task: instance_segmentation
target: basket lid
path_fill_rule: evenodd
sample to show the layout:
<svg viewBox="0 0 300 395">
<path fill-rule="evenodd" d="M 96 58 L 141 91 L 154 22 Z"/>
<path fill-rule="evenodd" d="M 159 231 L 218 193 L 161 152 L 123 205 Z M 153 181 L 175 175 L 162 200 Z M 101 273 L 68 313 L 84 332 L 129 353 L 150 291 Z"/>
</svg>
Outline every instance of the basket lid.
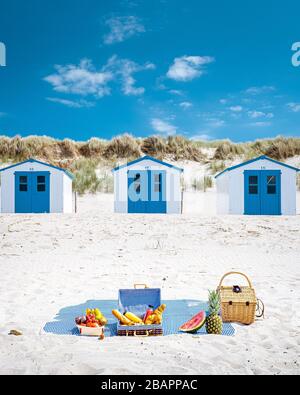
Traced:
<svg viewBox="0 0 300 395">
<path fill-rule="evenodd" d="M 144 289 L 120 289 L 119 292 L 118 302 L 120 311 L 125 311 L 126 307 L 131 306 L 143 305 L 152 306 L 156 309 L 161 305 L 161 290 L 157 288 L 148 288 Z"/>
<path fill-rule="evenodd" d="M 237 293 L 233 291 L 233 287 L 221 287 L 219 290 L 221 302 L 230 302 L 243 303 L 247 302 L 256 304 L 257 302 L 255 291 L 253 288 L 247 287 L 240 287 L 242 292 L 238 293 Z"/>
</svg>

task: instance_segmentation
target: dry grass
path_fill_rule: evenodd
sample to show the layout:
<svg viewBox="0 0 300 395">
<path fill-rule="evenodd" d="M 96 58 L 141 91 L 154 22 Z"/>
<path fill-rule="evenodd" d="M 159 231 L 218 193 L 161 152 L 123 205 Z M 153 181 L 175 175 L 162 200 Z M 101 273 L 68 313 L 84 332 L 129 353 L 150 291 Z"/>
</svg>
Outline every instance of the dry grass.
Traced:
<svg viewBox="0 0 300 395">
<path fill-rule="evenodd" d="M 251 159 L 256 157 L 260 155 L 266 155 L 274 159 L 283 161 L 287 159 L 295 156 L 300 154 L 300 138 L 290 138 L 278 137 L 273 139 L 258 140 L 254 142 L 250 143 L 244 145 L 245 149 L 245 155 L 246 159 Z"/>
<path fill-rule="evenodd" d="M 281 138 L 277 138 L 277 139 L 271 142 L 265 154 L 275 159 L 282 160 L 290 158 L 300 154 L 300 139 L 294 138 L 287 139 Z"/>
<path fill-rule="evenodd" d="M 189 160 L 207 164 L 212 175 L 216 174 L 224 170 L 230 162 L 235 159 L 241 161 L 250 159 L 262 155 L 266 155 L 274 159 L 283 161 L 300 154 L 300 138 L 286 138 L 280 137 L 273 139 L 258 140 L 254 142 L 237 144 L 233 143 L 228 140 L 222 141 L 193 141 L 181 136 L 172 136 L 165 138 L 158 136 L 152 136 L 142 139 L 137 139 L 126 133 L 109 141 L 97 138 L 93 138 L 85 142 L 76 142 L 70 139 L 58 140 L 44 136 L 31 136 L 24 138 L 17 136 L 10 138 L 0 135 L 0 160 L 3 164 L 20 162 L 31 158 L 35 158 L 69 170 L 75 175 L 74 188 L 80 195 L 87 192 L 94 193 L 99 191 L 109 193 L 113 192 L 113 179 L 110 169 L 115 167 L 117 163 L 132 160 L 145 155 L 149 155 L 161 160 Z M 214 184 L 211 176 L 207 176 L 203 179 L 196 179 L 192 181 L 192 185 L 185 185 L 184 188 L 192 188 L 196 190 L 205 191 Z M 300 189 L 300 175 L 297 182 Z"/>
<path fill-rule="evenodd" d="M 98 159 L 100 160 L 104 155 L 107 144 L 105 141 L 97 138 L 93 138 L 88 141 L 80 144 L 79 145 L 79 154 L 86 158 L 93 158 Z"/>
<path fill-rule="evenodd" d="M 238 156 L 243 156 L 245 153 L 245 149 L 244 145 L 240 144 L 235 144 L 229 141 L 223 141 L 225 142 L 221 142 L 217 145 L 216 150 L 214 156 L 214 160 L 222 161 L 230 159 L 230 160 L 233 159 Z"/>
<path fill-rule="evenodd" d="M 139 140 L 135 139 L 132 135 L 126 134 L 125 135 L 116 137 L 110 142 L 108 144 L 104 152 L 104 157 L 108 159 L 118 159 L 116 158 L 125 159 L 123 158 L 130 159 L 135 159 L 141 156 L 140 144 Z"/>
<path fill-rule="evenodd" d="M 39 159 L 72 170 L 73 163 L 81 159 L 90 159 L 98 163 L 103 162 L 109 163 L 116 162 L 120 159 L 129 161 L 146 154 L 161 159 L 188 160 L 206 163 L 210 163 L 211 170 L 214 174 L 225 168 L 225 161 L 236 159 L 245 160 L 261 155 L 266 155 L 278 160 L 283 160 L 300 154 L 300 138 L 287 138 L 279 137 L 275 139 L 258 140 L 254 142 L 237 144 L 229 141 L 193 141 L 181 136 L 172 136 L 165 138 L 158 136 L 153 136 L 142 139 L 135 138 L 128 133 L 108 141 L 97 138 L 93 138 L 86 142 L 76 142 L 70 139 L 56 140 L 48 137 L 34 136 L 23 138 L 19 136 L 11 138 L 4 136 L 0 137 L 0 160 L 4 163 L 17 162 L 31 158 Z M 213 153 L 209 158 L 205 152 L 208 147 Z"/>
<path fill-rule="evenodd" d="M 97 167 L 97 162 L 91 159 L 81 159 L 74 162 L 71 167 L 70 171 L 71 170 L 75 177 L 73 182 L 74 190 L 81 195 L 88 192 L 91 193 L 97 193 L 100 189 L 100 180 L 98 179 L 96 171 Z"/>
<path fill-rule="evenodd" d="M 162 160 L 166 155 L 167 153 L 166 140 L 158 136 L 150 136 L 152 137 L 145 138 L 142 142 L 141 147 L 141 151 L 145 154 L 156 158 Z"/>
<path fill-rule="evenodd" d="M 205 157 L 199 145 L 193 141 L 181 136 L 169 136 L 168 138 L 164 138 L 157 136 L 152 136 L 142 140 L 141 149 L 144 154 L 152 156 L 158 159 L 163 159 L 167 156 L 171 159 L 176 161 L 183 160 L 189 160 L 199 162 L 203 161 Z"/>
<path fill-rule="evenodd" d="M 212 160 L 210 163 L 210 168 L 211 174 L 215 175 L 225 170 L 226 169 L 226 165 L 224 161 L 222 161 Z"/>
<path fill-rule="evenodd" d="M 213 178 L 210 176 L 206 176 L 199 178 L 195 178 L 192 182 L 192 189 L 195 191 L 200 191 L 205 192 L 213 187 Z"/>
<path fill-rule="evenodd" d="M 167 147 L 167 153 L 172 156 L 175 161 L 182 160 L 190 160 L 200 162 L 204 160 L 204 156 L 201 149 L 192 141 L 185 138 L 181 136 L 169 136 L 166 143 Z"/>
</svg>

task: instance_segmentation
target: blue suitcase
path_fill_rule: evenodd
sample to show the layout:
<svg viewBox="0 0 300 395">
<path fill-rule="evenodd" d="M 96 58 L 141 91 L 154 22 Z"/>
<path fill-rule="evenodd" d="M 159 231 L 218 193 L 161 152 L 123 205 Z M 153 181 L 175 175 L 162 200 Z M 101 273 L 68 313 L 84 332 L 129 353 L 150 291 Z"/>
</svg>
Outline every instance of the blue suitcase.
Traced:
<svg viewBox="0 0 300 395">
<path fill-rule="evenodd" d="M 139 312 L 143 311 L 143 306 L 152 307 L 155 311 L 161 304 L 161 289 L 151 289 L 144 285 L 144 289 L 139 289 L 140 284 L 134 285 L 134 289 L 123 289 L 119 290 L 118 303 L 118 309 L 123 315 L 127 310 L 139 316 Z M 138 337 L 159 336 L 163 336 L 163 329 L 162 325 L 143 325 L 127 326 L 121 325 L 118 321 L 117 330 L 118 336 L 134 336 Z"/>
</svg>

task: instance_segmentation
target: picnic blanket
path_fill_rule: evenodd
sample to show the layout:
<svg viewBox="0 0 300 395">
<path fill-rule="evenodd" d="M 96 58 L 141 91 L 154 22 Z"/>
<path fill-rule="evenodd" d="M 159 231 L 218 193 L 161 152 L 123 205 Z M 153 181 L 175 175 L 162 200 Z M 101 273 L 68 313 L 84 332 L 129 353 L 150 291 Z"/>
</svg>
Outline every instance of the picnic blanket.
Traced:
<svg viewBox="0 0 300 395">
<path fill-rule="evenodd" d="M 78 329 L 76 327 L 74 320 L 76 316 L 82 316 L 87 308 L 100 308 L 102 312 L 108 320 L 108 324 L 105 329 L 105 336 L 110 337 L 117 336 L 117 322 L 111 311 L 118 307 L 118 302 L 114 300 L 92 300 L 80 305 L 63 308 L 51 322 L 46 323 L 43 329 L 45 332 L 57 335 L 67 335 L 80 336 Z M 207 303 L 202 301 L 192 300 L 167 300 L 162 302 L 168 306 L 164 314 L 163 327 L 164 336 L 179 334 L 187 335 L 179 331 L 179 327 L 201 311 L 207 311 Z M 224 323 L 223 328 L 223 336 L 234 336 L 235 330 L 232 324 Z M 199 336 L 207 334 L 204 326 L 196 335 Z"/>
</svg>

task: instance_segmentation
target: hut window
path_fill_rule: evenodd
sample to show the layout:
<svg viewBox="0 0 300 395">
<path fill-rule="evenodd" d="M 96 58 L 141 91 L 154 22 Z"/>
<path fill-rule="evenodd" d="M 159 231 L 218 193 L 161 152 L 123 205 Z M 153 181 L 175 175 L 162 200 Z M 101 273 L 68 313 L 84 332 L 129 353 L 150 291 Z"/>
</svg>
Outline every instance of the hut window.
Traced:
<svg viewBox="0 0 300 395">
<path fill-rule="evenodd" d="M 267 180 L 268 188 L 267 186 L 268 190 L 268 194 L 276 194 L 277 189 L 276 176 L 268 176 Z"/>
<path fill-rule="evenodd" d="M 28 190 L 28 181 L 27 176 L 20 176 L 19 183 L 19 191 L 22 192 L 27 192 Z"/>
<path fill-rule="evenodd" d="M 154 179 L 154 190 L 156 193 L 160 193 L 161 192 L 162 176 L 161 174 L 155 174 Z"/>
<path fill-rule="evenodd" d="M 250 176 L 249 179 L 249 194 L 252 195 L 257 195 L 258 193 L 258 176 Z"/>
<path fill-rule="evenodd" d="M 136 193 L 140 193 L 141 191 L 141 176 L 138 172 L 138 174 L 136 174 L 134 179 L 135 189 Z"/>
<path fill-rule="evenodd" d="M 45 176 L 38 176 L 37 179 L 37 191 L 40 192 L 45 192 L 46 190 L 46 180 Z"/>
</svg>

